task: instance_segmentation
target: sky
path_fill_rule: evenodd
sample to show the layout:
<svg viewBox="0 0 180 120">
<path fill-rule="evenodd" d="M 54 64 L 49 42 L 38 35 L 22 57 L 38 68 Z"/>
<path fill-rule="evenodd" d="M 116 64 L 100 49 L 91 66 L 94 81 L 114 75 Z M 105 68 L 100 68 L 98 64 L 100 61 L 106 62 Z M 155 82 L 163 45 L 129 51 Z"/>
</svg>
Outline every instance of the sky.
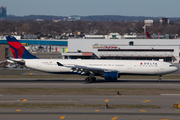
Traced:
<svg viewBox="0 0 180 120">
<path fill-rule="evenodd" d="M 134 16 L 138 16 L 159 17 L 180 17 L 180 0 L 0 0 L 0 6 L 6 6 L 7 8 L 7 15 L 25 16 L 26 15 L 47 15 L 64 16 L 79 15 L 79 16 L 100 15 L 113 15 Z"/>
</svg>

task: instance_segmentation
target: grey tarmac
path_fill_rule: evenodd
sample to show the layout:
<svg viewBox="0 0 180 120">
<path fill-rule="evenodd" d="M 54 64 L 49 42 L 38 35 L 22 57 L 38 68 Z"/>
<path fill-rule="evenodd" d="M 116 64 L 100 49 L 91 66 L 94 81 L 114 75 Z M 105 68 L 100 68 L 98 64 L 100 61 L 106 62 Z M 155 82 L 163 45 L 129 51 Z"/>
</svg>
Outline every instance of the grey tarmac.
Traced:
<svg viewBox="0 0 180 120">
<path fill-rule="evenodd" d="M 173 104 L 180 104 L 180 94 L 171 94 L 153 95 L 2 95 L 1 93 L 0 98 L 0 103 L 68 103 L 87 104 L 103 104 L 105 105 L 106 103 L 111 104 L 121 104 L 140 105 L 160 105 L 161 107 L 161 109 L 171 109 L 173 108 Z M 25 102 L 22 100 L 26 99 L 26 101 Z"/>
<path fill-rule="evenodd" d="M 37 108 L 38 109 L 24 108 L 20 109 L 20 108 L 15 109 L 13 108 L 6 108 L 4 109 L 0 109 L 0 118 L 4 120 L 32 120 L 30 119 L 37 120 L 41 119 L 46 120 L 57 120 L 62 119 L 67 120 L 102 120 L 100 119 L 105 120 L 179 120 L 180 115 L 180 111 L 175 109 L 170 109 L 172 110 L 167 109 L 161 110 L 153 110 L 129 109 L 87 109 L 75 108 L 77 109 L 72 108 L 60 109 L 54 109 L 50 108 L 45 109 Z"/>
<path fill-rule="evenodd" d="M 179 120 L 180 116 L 180 109 L 173 108 L 173 104 L 180 104 L 180 94 L 172 94 L 150 95 L 89 95 L 7 95 L 0 92 L 0 103 L 22 103 L 23 99 L 28 99 L 23 103 L 70 103 L 105 104 L 116 104 L 153 105 L 159 105 L 162 107 L 159 109 L 148 109 L 150 108 L 142 109 L 131 109 L 109 108 L 108 109 L 102 108 L 0 108 L 0 120 L 32 120 L 41 120 L 39 119 L 48 120 L 54 120 L 65 119 L 80 120 L 141 120 Z M 100 79 L 98 82 L 90 83 L 86 83 L 81 77 L 80 79 L 74 78 L 26 78 L 0 78 L 0 88 L 156 88 L 179 89 L 180 83 L 180 79 L 163 79 L 163 81 L 159 82 L 155 79 L 120 79 L 116 82 L 106 82 Z M 21 74 L 26 74 L 25 72 Z M 104 101 L 108 100 L 108 102 Z"/>
<path fill-rule="evenodd" d="M 45 79 L 33 78 L 0 78 L 0 88 L 180 88 L 180 79 L 164 79 L 164 80 L 160 82 L 154 79 L 120 79 L 116 82 L 108 82 L 101 80 L 96 82 L 90 83 L 88 83 L 81 79 L 65 78 L 67 79 L 59 78 L 54 78 L 48 79 L 50 78 Z"/>
</svg>

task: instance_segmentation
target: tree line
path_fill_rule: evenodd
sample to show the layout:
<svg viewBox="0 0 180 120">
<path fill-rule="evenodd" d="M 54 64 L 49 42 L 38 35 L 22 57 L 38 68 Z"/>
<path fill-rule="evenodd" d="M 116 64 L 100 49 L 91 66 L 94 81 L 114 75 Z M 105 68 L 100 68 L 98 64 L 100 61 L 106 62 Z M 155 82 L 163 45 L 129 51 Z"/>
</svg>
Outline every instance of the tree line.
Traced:
<svg viewBox="0 0 180 120">
<path fill-rule="evenodd" d="M 60 35 L 65 33 L 68 34 L 70 33 L 75 34 L 78 32 L 82 34 L 89 34 L 106 35 L 110 33 L 115 33 L 124 34 L 133 32 L 135 33 L 139 33 L 143 34 L 144 32 L 142 26 L 144 26 L 144 22 L 132 22 L 112 21 L 81 21 L 83 20 L 77 21 L 66 21 L 54 22 L 51 20 L 40 21 L 30 20 L 23 20 L 19 21 L 11 20 L 1 20 L 0 23 L 0 34 L 3 35 L 11 34 L 12 32 L 21 35 L 28 35 L 32 34 L 36 35 L 41 34 L 55 34 Z M 180 32 L 180 24 L 177 22 L 173 24 L 166 24 L 162 25 L 158 23 L 154 24 L 152 28 L 147 28 L 147 31 L 151 34 L 157 34 L 158 32 L 162 34 L 179 34 Z"/>
</svg>

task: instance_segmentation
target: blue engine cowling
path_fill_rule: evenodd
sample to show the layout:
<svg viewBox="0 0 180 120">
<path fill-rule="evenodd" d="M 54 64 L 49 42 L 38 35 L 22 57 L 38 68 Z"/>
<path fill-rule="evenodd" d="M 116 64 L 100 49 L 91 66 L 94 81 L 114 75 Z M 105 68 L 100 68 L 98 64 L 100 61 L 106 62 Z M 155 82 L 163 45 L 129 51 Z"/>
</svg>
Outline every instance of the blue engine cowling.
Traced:
<svg viewBox="0 0 180 120">
<path fill-rule="evenodd" d="M 107 80 L 117 80 L 118 76 L 118 72 L 114 71 L 110 71 L 112 72 L 104 72 L 104 78 Z"/>
</svg>

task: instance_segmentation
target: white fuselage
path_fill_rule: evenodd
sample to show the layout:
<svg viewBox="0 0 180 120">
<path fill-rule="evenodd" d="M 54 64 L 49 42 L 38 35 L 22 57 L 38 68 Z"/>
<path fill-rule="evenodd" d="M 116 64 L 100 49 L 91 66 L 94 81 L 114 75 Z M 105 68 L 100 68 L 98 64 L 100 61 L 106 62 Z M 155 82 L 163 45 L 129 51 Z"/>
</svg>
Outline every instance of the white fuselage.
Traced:
<svg viewBox="0 0 180 120">
<path fill-rule="evenodd" d="M 29 68 L 30 68 L 46 72 L 51 72 L 55 73 L 72 72 L 72 68 L 66 66 L 76 66 L 74 65 L 85 66 L 91 68 L 100 68 L 105 70 L 116 71 L 120 74 L 127 74 L 150 75 L 162 75 L 172 73 L 178 70 L 178 68 L 174 66 L 170 63 L 159 61 L 138 60 L 85 60 L 67 59 L 22 59 L 25 61 L 25 65 Z M 64 66 L 58 66 L 57 62 L 61 63 Z"/>
</svg>

